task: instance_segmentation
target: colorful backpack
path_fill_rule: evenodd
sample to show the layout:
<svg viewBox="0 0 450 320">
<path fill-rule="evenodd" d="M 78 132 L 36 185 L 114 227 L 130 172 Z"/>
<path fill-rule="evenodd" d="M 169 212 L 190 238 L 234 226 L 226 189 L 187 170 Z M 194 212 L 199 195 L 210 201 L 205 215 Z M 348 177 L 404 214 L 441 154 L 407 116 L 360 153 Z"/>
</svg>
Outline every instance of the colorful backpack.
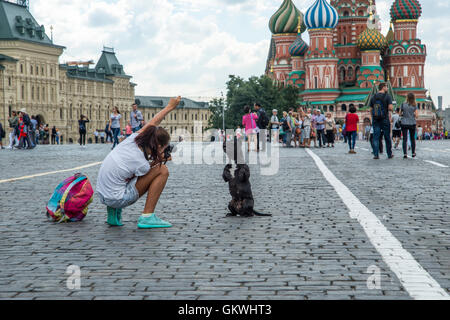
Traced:
<svg viewBox="0 0 450 320">
<path fill-rule="evenodd" d="M 48 203 L 47 208 L 47 216 L 56 222 L 77 222 L 84 219 L 88 211 L 88 207 L 93 200 L 94 191 L 88 178 L 84 175 L 78 173 L 59 184 Z"/>
</svg>

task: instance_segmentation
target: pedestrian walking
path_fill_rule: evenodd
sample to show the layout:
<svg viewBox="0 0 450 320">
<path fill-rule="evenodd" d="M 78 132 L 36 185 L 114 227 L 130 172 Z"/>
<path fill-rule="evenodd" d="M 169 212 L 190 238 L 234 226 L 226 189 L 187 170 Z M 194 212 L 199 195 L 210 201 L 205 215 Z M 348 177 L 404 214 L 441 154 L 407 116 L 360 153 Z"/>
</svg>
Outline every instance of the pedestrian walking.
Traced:
<svg viewBox="0 0 450 320">
<path fill-rule="evenodd" d="M 379 85 L 379 92 L 373 96 L 370 102 L 370 110 L 372 118 L 372 122 L 374 130 L 373 149 L 374 153 L 374 159 L 379 160 L 379 141 L 382 131 L 385 139 L 386 148 L 388 159 L 392 159 L 394 156 L 392 153 L 392 143 L 390 134 L 391 130 L 390 122 L 389 117 L 389 113 L 393 110 L 392 97 L 388 93 L 388 88 L 385 82 Z"/>
<path fill-rule="evenodd" d="M 82 115 L 80 116 L 80 120 L 78 121 L 79 125 L 80 142 L 80 146 L 85 148 L 86 140 L 86 136 L 87 130 L 86 123 L 88 123 L 90 122 L 88 118 L 86 116 Z"/>
<path fill-rule="evenodd" d="M 264 109 L 261 105 L 261 104 L 257 102 L 254 105 L 258 119 L 257 117 L 257 152 L 261 151 L 259 150 L 265 151 L 266 147 L 267 139 L 267 127 L 269 123 L 269 119 Z M 261 144 L 261 149 L 260 147 Z"/>
<path fill-rule="evenodd" d="M 293 137 L 294 143 L 294 147 L 300 147 L 301 145 L 301 133 L 302 129 L 301 129 L 303 121 L 302 122 L 301 117 L 299 113 L 295 113 L 293 114 L 294 128 Z"/>
<path fill-rule="evenodd" d="M 101 132 L 100 133 L 100 139 L 102 144 L 106 143 L 105 142 L 105 137 L 106 135 L 104 131 L 103 131 Z"/>
<path fill-rule="evenodd" d="M 355 106 L 354 105 L 350 105 L 349 112 L 346 116 L 345 121 L 346 127 L 346 131 L 349 147 L 349 153 L 352 154 L 356 154 L 355 148 L 357 133 L 357 126 L 359 122 L 359 118 L 355 111 L 357 111 Z"/>
<path fill-rule="evenodd" d="M 135 102 L 132 106 L 132 109 L 130 117 L 130 123 L 132 131 L 132 133 L 134 133 L 138 131 L 143 127 L 144 119 L 143 115 L 142 115 L 141 111 L 138 110 L 138 106 Z"/>
<path fill-rule="evenodd" d="M 5 149 L 3 145 L 2 139 L 3 141 L 4 137 L 5 139 L 6 133 L 1 122 L 0 123 L 0 147 L 1 149 Z"/>
<path fill-rule="evenodd" d="M 33 115 L 31 116 L 30 125 L 30 131 L 29 129 L 30 135 L 30 139 L 33 146 L 35 146 L 38 144 L 37 140 L 37 135 L 36 133 L 38 125 L 38 122 L 35 116 Z"/>
<path fill-rule="evenodd" d="M 99 137 L 99 133 L 97 128 L 94 132 L 94 136 L 95 144 L 98 144 Z"/>
<path fill-rule="evenodd" d="M 16 133 L 16 129 L 18 125 L 19 118 L 17 115 L 16 111 L 12 111 L 11 115 L 8 119 L 9 127 L 10 130 L 9 135 L 9 144 L 8 149 L 13 149 L 13 148 L 18 146 L 18 137 Z"/>
<path fill-rule="evenodd" d="M 319 109 L 317 109 L 316 112 L 316 119 L 315 117 L 316 128 L 317 138 L 319 142 L 319 148 L 325 147 L 325 125 L 326 119 L 325 117 Z"/>
<path fill-rule="evenodd" d="M 56 144 L 56 132 L 57 134 L 56 128 L 54 125 L 51 130 L 51 142 L 52 146 L 54 144 Z"/>
<path fill-rule="evenodd" d="M 244 111 L 245 115 L 244 115 L 242 120 L 242 124 L 245 129 L 245 133 L 247 137 L 248 148 L 248 152 L 250 152 L 251 148 L 251 144 L 252 142 L 257 143 L 257 126 L 256 122 L 258 118 L 257 114 L 252 112 L 251 108 L 249 106 L 245 106 Z"/>
<path fill-rule="evenodd" d="M 302 134 L 303 142 L 302 146 L 308 148 L 310 148 L 311 138 L 311 128 L 312 120 L 311 109 L 308 109 L 306 113 L 303 112 L 302 116 L 303 118 L 303 127 Z"/>
<path fill-rule="evenodd" d="M 330 112 L 328 112 L 326 117 L 325 124 L 326 133 L 327 143 L 327 147 L 332 147 L 334 148 L 335 135 L 336 131 L 336 123 Z"/>
<path fill-rule="evenodd" d="M 396 109 L 393 114 L 392 117 L 391 121 L 393 130 L 392 129 L 393 137 L 394 148 L 397 149 L 401 139 L 402 133 L 402 129 L 399 119 L 400 121 L 400 114 L 399 116 L 400 108 L 396 108 Z"/>
<path fill-rule="evenodd" d="M 273 109 L 272 111 L 272 115 L 270 121 L 270 126 L 271 130 L 270 141 L 274 143 L 278 143 L 279 141 L 279 134 L 280 122 L 277 115 L 278 114 L 278 110 L 277 109 Z"/>
<path fill-rule="evenodd" d="M 132 135 L 116 148 L 105 158 L 99 171 L 97 183 L 97 191 L 101 203 L 107 206 L 108 216 L 107 223 L 113 226 L 122 226 L 122 209 L 134 204 L 138 199 L 147 193 L 147 199 L 142 214 L 138 220 L 138 228 L 144 229 L 155 228 L 165 228 L 173 226 L 168 222 L 163 220 L 156 216 L 155 211 L 158 201 L 164 189 L 169 176 L 169 171 L 165 163 L 172 160 L 164 155 L 170 141 L 170 135 L 165 129 L 159 126 L 166 115 L 175 109 L 181 101 L 181 97 L 171 99 L 166 107 L 161 111 L 144 127 Z"/>
<path fill-rule="evenodd" d="M 56 128 L 56 132 L 55 139 L 57 145 L 61 144 L 60 143 L 60 137 L 61 137 L 59 129 Z"/>
<path fill-rule="evenodd" d="M 130 135 L 138 130 L 134 131 L 133 130 L 131 124 L 131 123 L 129 120 L 125 128 L 125 135 L 127 139 L 130 136 L 132 136 Z"/>
<path fill-rule="evenodd" d="M 403 148 L 404 158 L 407 159 L 408 157 L 407 147 L 408 133 L 410 138 L 412 157 L 416 157 L 416 121 L 419 115 L 419 113 L 414 93 L 409 93 L 407 96 L 407 100 L 402 104 L 400 109 L 401 123 L 401 128 L 403 136 Z"/>
<path fill-rule="evenodd" d="M 113 111 L 113 112 L 110 117 L 110 127 L 112 131 L 113 137 L 113 144 L 112 149 L 114 149 L 119 143 L 119 138 L 118 138 L 122 130 L 121 119 L 122 117 L 120 112 L 118 108 L 114 106 Z"/>
<path fill-rule="evenodd" d="M 22 148 L 33 149 L 35 146 L 30 139 L 30 135 L 29 134 L 31 126 L 31 120 L 29 116 L 26 112 L 26 108 L 24 108 L 20 110 L 19 114 L 19 118 L 21 118 L 23 123 L 23 127 L 20 129 L 23 131 L 22 134 L 23 141 Z M 20 137 L 19 139 L 19 146 L 20 144 Z"/>
</svg>

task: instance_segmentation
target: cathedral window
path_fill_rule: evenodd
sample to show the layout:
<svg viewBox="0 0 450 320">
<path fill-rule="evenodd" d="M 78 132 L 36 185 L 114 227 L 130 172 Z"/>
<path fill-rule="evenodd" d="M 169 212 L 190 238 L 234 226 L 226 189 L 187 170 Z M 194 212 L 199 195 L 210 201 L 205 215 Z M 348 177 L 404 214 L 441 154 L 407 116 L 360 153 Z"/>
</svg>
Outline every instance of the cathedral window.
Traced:
<svg viewBox="0 0 450 320">
<path fill-rule="evenodd" d="M 350 11 L 344 11 L 344 17 L 348 17 L 350 15 L 349 12 Z"/>
<path fill-rule="evenodd" d="M 354 68 L 350 67 L 348 69 L 348 77 L 351 78 L 353 77 L 353 69 Z"/>
<path fill-rule="evenodd" d="M 345 112 L 347 111 L 347 107 L 346 104 L 342 104 L 341 109 L 344 113 Z"/>
<path fill-rule="evenodd" d="M 318 89 L 318 77 L 314 77 L 314 82 L 315 84 L 314 88 L 317 89 Z"/>
<path fill-rule="evenodd" d="M 402 87 L 402 78 L 398 78 L 398 87 Z"/>
</svg>

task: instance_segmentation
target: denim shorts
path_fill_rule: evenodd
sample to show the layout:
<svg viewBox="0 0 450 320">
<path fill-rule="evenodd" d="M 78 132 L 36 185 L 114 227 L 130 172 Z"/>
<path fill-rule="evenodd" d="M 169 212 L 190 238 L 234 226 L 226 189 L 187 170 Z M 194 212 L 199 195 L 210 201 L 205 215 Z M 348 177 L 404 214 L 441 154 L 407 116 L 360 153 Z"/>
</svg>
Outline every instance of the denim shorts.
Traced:
<svg viewBox="0 0 450 320">
<path fill-rule="evenodd" d="M 137 189 L 136 188 L 137 177 L 136 177 L 130 181 L 126 186 L 126 189 L 124 194 L 122 198 L 120 199 L 108 199 L 99 193 L 100 202 L 105 205 L 116 209 L 120 209 L 133 205 L 139 198 L 139 193 Z"/>
</svg>

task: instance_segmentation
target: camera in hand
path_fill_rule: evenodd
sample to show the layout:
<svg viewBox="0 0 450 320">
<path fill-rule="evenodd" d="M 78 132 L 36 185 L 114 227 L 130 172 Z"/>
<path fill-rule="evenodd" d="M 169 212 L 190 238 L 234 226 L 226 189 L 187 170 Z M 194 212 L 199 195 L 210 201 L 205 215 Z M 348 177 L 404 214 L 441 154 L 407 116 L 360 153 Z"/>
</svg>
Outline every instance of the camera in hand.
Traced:
<svg viewBox="0 0 450 320">
<path fill-rule="evenodd" d="M 168 145 L 164 151 L 164 159 L 166 160 L 170 158 L 171 157 L 171 153 L 174 151 L 175 147 L 174 145 Z"/>
</svg>

